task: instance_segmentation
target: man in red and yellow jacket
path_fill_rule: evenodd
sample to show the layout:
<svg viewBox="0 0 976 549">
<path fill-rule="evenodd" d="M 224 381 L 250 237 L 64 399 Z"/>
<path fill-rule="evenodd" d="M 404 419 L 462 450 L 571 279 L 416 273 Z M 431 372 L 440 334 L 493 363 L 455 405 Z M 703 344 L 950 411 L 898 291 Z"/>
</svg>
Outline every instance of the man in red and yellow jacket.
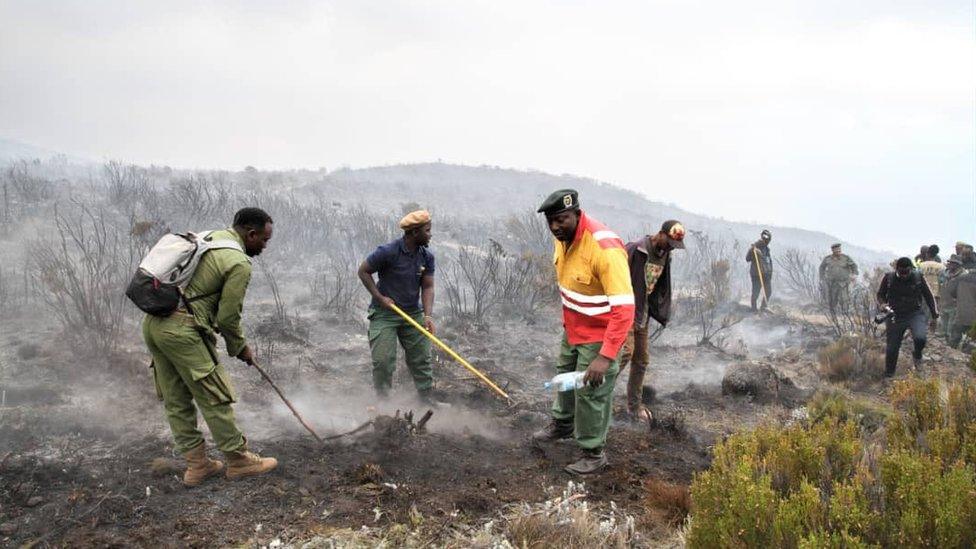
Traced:
<svg viewBox="0 0 976 549">
<path fill-rule="evenodd" d="M 557 373 L 584 372 L 582 388 L 558 393 L 552 407 L 550 425 L 533 436 L 536 441 L 553 441 L 574 436 L 583 454 L 579 460 L 565 469 L 572 474 L 590 474 L 600 470 L 608 464 L 604 449 L 611 416 L 613 386 L 619 369 L 618 355 L 634 320 L 635 304 L 625 247 L 620 237 L 580 210 L 577 191 L 564 188 L 551 194 L 537 211 L 546 215 L 548 225 L 555 238 L 554 262 L 563 309 L 564 333 L 557 363 Z"/>
</svg>

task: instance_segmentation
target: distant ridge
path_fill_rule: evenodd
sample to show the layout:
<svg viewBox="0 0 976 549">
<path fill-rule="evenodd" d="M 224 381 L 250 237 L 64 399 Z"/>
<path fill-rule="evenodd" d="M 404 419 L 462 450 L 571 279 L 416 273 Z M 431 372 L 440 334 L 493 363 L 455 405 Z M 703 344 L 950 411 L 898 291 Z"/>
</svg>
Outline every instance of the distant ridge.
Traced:
<svg viewBox="0 0 976 549">
<path fill-rule="evenodd" d="M 731 221 L 690 212 L 672 204 L 655 201 L 636 192 L 592 179 L 569 175 L 555 175 L 533 170 L 519 170 L 487 166 L 469 166 L 441 163 L 424 163 L 353 169 L 339 169 L 309 186 L 310 190 L 322 191 L 350 202 L 367 202 L 370 206 L 397 210 L 402 204 L 412 202 L 456 216 L 490 217 L 534 213 L 542 199 L 554 190 L 567 187 L 579 190 L 582 207 L 629 240 L 658 229 L 662 221 L 673 218 L 683 221 L 689 230 L 706 232 L 711 238 L 733 239 L 747 244 L 757 240 L 762 229 L 769 228 L 773 233 L 773 252 L 794 248 L 825 256 L 833 242 L 845 243 L 846 252 L 865 264 L 887 264 L 892 258 L 889 254 L 854 244 L 834 235 L 798 228 Z"/>
</svg>

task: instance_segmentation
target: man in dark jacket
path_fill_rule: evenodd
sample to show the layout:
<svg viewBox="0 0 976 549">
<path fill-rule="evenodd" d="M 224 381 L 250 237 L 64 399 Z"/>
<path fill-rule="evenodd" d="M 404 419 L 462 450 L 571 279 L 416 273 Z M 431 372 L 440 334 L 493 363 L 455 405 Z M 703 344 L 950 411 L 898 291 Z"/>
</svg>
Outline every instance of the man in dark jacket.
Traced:
<svg viewBox="0 0 976 549">
<path fill-rule="evenodd" d="M 648 346 L 648 330 L 649 318 L 653 318 L 663 326 L 667 324 L 670 315 L 671 299 L 672 294 L 670 268 L 671 263 L 670 252 L 675 249 L 684 249 L 685 230 L 680 222 L 668 219 L 662 226 L 659 232 L 626 245 L 631 280 L 635 298 L 635 319 L 621 352 L 620 361 L 620 372 L 631 363 L 627 389 L 627 400 L 628 414 L 632 420 L 651 419 L 650 413 L 642 404 L 643 383 L 649 359 Z"/>
<path fill-rule="evenodd" d="M 769 247 L 771 240 L 771 232 L 763 229 L 760 239 L 747 250 L 746 261 L 750 263 L 750 274 L 752 285 L 751 308 L 753 312 L 757 312 L 757 301 L 762 293 L 762 302 L 761 309 L 766 310 L 772 291 L 772 278 L 773 264 Z"/>
<path fill-rule="evenodd" d="M 877 295 L 877 300 L 882 309 L 893 311 L 894 315 L 888 319 L 886 329 L 886 343 L 885 374 L 888 378 L 894 375 L 901 343 L 906 329 L 911 331 L 914 344 L 913 357 L 913 366 L 917 369 L 921 362 L 922 352 L 926 343 L 927 329 L 927 317 L 922 309 L 923 305 L 928 307 L 933 319 L 938 319 L 939 313 L 931 291 L 921 274 L 915 270 L 911 258 L 903 257 L 896 261 L 895 271 L 884 274 Z"/>
</svg>

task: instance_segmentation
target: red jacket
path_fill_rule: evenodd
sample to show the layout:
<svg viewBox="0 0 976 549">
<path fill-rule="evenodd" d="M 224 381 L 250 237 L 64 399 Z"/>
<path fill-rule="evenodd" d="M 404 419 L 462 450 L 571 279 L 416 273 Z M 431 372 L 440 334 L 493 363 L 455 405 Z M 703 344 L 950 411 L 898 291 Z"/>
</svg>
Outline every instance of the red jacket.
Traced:
<svg viewBox="0 0 976 549">
<path fill-rule="evenodd" d="M 624 241 L 602 224 L 582 213 L 574 239 L 569 246 L 559 241 L 555 242 L 554 261 L 563 307 L 564 325 L 568 342 L 572 345 L 603 342 L 599 354 L 612 360 L 616 359 L 634 320 L 635 304 Z"/>
</svg>

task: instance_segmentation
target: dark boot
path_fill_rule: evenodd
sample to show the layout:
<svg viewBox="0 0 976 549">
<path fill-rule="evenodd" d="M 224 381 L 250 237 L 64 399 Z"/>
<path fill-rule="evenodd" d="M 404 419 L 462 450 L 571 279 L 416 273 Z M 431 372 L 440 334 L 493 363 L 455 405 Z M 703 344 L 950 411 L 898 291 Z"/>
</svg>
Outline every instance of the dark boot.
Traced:
<svg viewBox="0 0 976 549">
<path fill-rule="evenodd" d="M 572 421 L 560 420 L 553 419 L 546 427 L 535 432 L 532 436 L 533 442 L 551 442 L 563 439 L 567 439 L 572 437 L 574 432 L 574 425 Z"/>
<path fill-rule="evenodd" d="M 601 447 L 596 449 L 583 449 L 582 454 L 579 460 L 565 467 L 565 471 L 571 474 L 578 475 L 587 475 L 596 473 L 604 469 L 609 464 L 605 453 Z"/>
<path fill-rule="evenodd" d="M 188 451 L 183 454 L 187 464 L 187 469 L 183 477 L 183 483 L 187 486 L 196 486 L 200 484 L 206 479 L 219 473 L 223 470 L 224 466 L 223 462 L 208 458 L 205 444 L 201 444 L 196 447 Z"/>
<path fill-rule="evenodd" d="M 421 402 L 433 409 L 444 408 L 449 408 L 452 406 L 448 403 L 436 400 L 433 396 L 433 389 L 428 389 L 426 390 L 418 390 L 418 397 Z"/>
</svg>

